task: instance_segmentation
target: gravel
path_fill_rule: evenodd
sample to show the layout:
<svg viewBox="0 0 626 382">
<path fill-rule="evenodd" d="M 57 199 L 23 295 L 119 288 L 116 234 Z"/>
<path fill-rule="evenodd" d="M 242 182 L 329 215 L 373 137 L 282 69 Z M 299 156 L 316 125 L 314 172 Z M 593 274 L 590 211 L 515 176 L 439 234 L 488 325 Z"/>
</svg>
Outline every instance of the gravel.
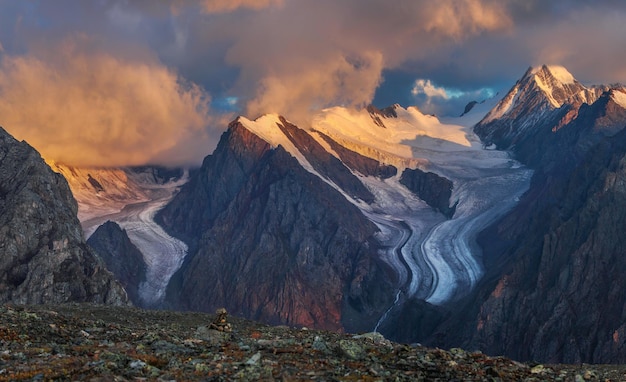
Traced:
<svg viewBox="0 0 626 382">
<path fill-rule="evenodd" d="M 208 329 L 216 317 L 209 314 L 143 310 L 125 307 L 113 307 L 84 304 L 49 306 L 0 306 L 0 381 L 38 380 L 47 381 L 225 381 L 230 380 L 343 381 L 626 381 L 626 367 L 619 365 L 533 365 L 519 363 L 503 357 L 489 357 L 481 353 L 459 349 L 443 350 L 393 343 L 376 333 L 354 335 L 297 328 L 273 327 L 229 316 L 228 321 L 232 328 L 229 333 Z"/>
</svg>

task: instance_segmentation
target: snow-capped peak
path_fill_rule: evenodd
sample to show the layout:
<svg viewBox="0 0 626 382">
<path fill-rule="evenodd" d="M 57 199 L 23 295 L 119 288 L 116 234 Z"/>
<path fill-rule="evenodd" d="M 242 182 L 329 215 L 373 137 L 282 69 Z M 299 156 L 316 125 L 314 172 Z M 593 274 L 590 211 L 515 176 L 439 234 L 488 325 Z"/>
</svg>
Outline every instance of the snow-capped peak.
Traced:
<svg viewBox="0 0 626 382">
<path fill-rule="evenodd" d="M 277 123 L 281 123 L 279 114 L 266 114 L 252 121 L 242 116 L 238 117 L 237 120 L 239 122 L 250 131 L 273 146 L 275 147 L 282 144 L 286 149 L 285 145 L 291 143 L 278 127 Z"/>
<path fill-rule="evenodd" d="M 576 81 L 574 77 L 565 67 L 558 65 L 544 65 L 540 66 L 537 66 L 531 69 L 531 74 L 536 74 L 539 72 L 548 72 L 556 79 L 562 84 L 574 84 Z"/>
<path fill-rule="evenodd" d="M 524 75 L 498 104 L 490 111 L 482 122 L 487 123 L 511 113 L 519 107 L 532 105 L 541 109 L 557 109 L 569 102 L 578 102 L 593 103 L 597 98 L 599 92 L 587 88 L 576 80 L 572 74 L 564 67 L 556 65 L 543 65 L 529 68 Z"/>
</svg>

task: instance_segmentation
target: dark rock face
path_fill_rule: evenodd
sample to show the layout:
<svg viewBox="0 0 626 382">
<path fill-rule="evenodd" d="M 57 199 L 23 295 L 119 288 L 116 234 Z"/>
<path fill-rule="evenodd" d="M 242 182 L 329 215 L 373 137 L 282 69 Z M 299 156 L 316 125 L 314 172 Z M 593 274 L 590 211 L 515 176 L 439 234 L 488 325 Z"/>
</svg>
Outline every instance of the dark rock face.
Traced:
<svg viewBox="0 0 626 382">
<path fill-rule="evenodd" d="M 453 184 L 450 180 L 430 172 L 425 172 L 419 169 L 407 169 L 401 175 L 400 183 L 404 185 L 426 203 L 440 212 L 450 219 L 453 216 L 456 209 L 456 204 L 450 207 L 450 199 L 452 192 Z"/>
<path fill-rule="evenodd" d="M 491 227 L 482 239 L 487 252 L 495 254 L 491 242 L 512 242 L 501 255 L 512 260 L 507 270 L 497 281 L 484 289 L 491 291 L 480 307 L 470 343 L 481 347 L 490 353 L 507 354 L 523 360 L 570 363 L 626 363 L 624 339 L 626 308 L 626 280 L 621 272 L 626 268 L 624 253 L 626 237 L 620 230 L 626 225 L 626 134 L 621 133 L 611 139 L 607 139 L 594 148 L 576 169 L 562 176 L 552 173 L 537 177 L 530 192 L 518 208 L 496 227 Z"/>
<path fill-rule="evenodd" d="M 190 251 L 181 270 L 175 275 L 167 291 L 167 298 L 174 306 L 185 309 L 212 311 L 222 306 L 232 313 L 266 322 L 355 331 L 371 330 L 384 308 L 390 306 L 391 286 L 377 280 L 385 279 L 384 270 L 375 260 L 377 245 L 371 238 L 378 229 L 338 192 L 316 176 L 307 171 L 280 146 L 274 149 L 235 120 L 223 136 L 214 154 L 206 158 L 201 169 L 159 215 L 159 219 L 171 233 L 189 241 Z M 299 145 L 305 141 L 288 127 Z"/>
<path fill-rule="evenodd" d="M 464 110 L 461 114 L 460 116 L 462 116 L 470 112 L 478 102 L 474 100 L 472 101 L 471 101 L 465 106 Z"/>
<path fill-rule="evenodd" d="M 139 250 L 130 240 L 127 235 L 125 230 L 121 229 L 119 225 L 114 222 L 108 221 L 96 230 L 90 237 L 87 242 L 104 261 L 108 270 L 112 272 L 126 290 L 131 301 L 137 306 L 142 306 L 139 296 L 139 285 L 146 280 L 146 266 L 142 254 Z"/>
<path fill-rule="evenodd" d="M 371 193 L 350 171 L 341 161 L 329 153 L 305 131 L 289 123 L 283 118 L 281 118 L 280 128 L 305 157 L 314 168 L 323 176 L 332 181 L 353 198 L 360 199 L 368 203 L 373 202 L 375 198 Z"/>
<path fill-rule="evenodd" d="M 50 169 L 36 151 L 25 142 L 18 142 L 0 127 L 0 302 L 10 302 L 22 304 L 60 303 L 69 302 L 85 302 L 115 304 L 127 304 L 128 299 L 124 290 L 84 242 L 80 225 L 77 216 L 77 205 L 64 178 Z"/>
<path fill-rule="evenodd" d="M 614 102 L 610 90 L 601 95 L 593 104 L 563 105 L 570 117 L 563 119 L 548 118 L 534 126 L 534 132 L 519 136 L 514 148 L 515 153 L 536 169 L 531 186 L 518 205 L 505 217 L 482 232 L 478 239 L 482 248 L 487 272 L 481 285 L 429 339 L 431 344 L 477 348 L 491 354 L 502 354 L 522 360 L 557 363 L 625 363 L 626 278 L 621 274 L 626 267 L 626 236 L 620 231 L 626 224 L 626 205 L 624 197 L 626 189 L 626 110 Z"/>
<path fill-rule="evenodd" d="M 356 152 L 343 147 L 331 138 L 321 132 L 317 132 L 330 146 L 339 156 L 342 162 L 351 169 L 352 169 L 366 176 L 373 176 L 385 179 L 395 176 L 397 174 L 397 170 L 394 166 L 388 165 L 383 165 L 379 162 L 371 158 L 366 157 Z"/>
</svg>

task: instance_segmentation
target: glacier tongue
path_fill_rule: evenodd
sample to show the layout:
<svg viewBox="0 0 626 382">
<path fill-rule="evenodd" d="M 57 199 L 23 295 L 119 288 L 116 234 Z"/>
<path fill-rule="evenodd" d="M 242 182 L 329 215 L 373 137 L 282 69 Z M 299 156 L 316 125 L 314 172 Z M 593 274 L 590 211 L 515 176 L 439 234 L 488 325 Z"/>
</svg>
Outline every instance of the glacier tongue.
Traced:
<svg viewBox="0 0 626 382">
<path fill-rule="evenodd" d="M 418 162 L 423 168 L 450 179 L 454 185 L 451 203 L 459 201 L 454 216 L 448 220 L 411 194 L 398 180 L 403 168 L 395 178 L 385 180 L 360 176 L 361 180 L 377 198 L 372 205 L 353 201 L 381 231 L 379 239 L 384 248 L 379 255 L 396 271 L 398 290 L 407 298 L 418 298 L 436 305 L 441 305 L 462 297 L 472 290 L 483 274 L 482 253 L 475 240 L 478 233 L 515 205 L 521 195 L 528 189 L 532 172 L 510 157 L 506 152 L 484 149 L 471 130 L 473 123 L 481 117 L 449 118 L 443 123 L 435 117 L 420 117 L 418 109 L 405 110 L 397 106 L 395 118 L 380 116 L 380 123 L 374 123 L 365 112 L 357 113 L 340 108 L 328 109 L 315 120 L 314 129 L 323 131 L 332 137 L 351 140 L 363 155 L 380 159 L 395 154 L 402 158 L 389 161 L 395 164 L 410 163 L 409 158 Z"/>
<path fill-rule="evenodd" d="M 478 161 L 462 153 L 451 154 L 450 167 L 445 167 L 443 163 L 438 163 L 437 169 L 454 181 L 453 201 L 458 200 L 457 210 L 451 220 L 446 219 L 412 194 L 395 178 L 383 180 L 372 177 L 360 178 L 376 197 L 376 202 L 370 205 L 357 203 L 365 215 L 378 226 L 381 232 L 378 239 L 383 246 L 380 256 L 396 273 L 398 287 L 405 297 L 421 299 L 435 305 L 441 305 L 462 297 L 472 290 L 483 275 L 482 257 L 480 249 L 475 241 L 477 234 L 516 204 L 520 196 L 527 190 L 532 172 L 509 159 L 509 165 L 504 167 L 498 152 L 493 151 L 492 167 L 486 166 L 488 159 L 483 157 Z M 466 164 L 466 172 L 455 166 L 462 161 Z"/>
<path fill-rule="evenodd" d="M 142 252 L 147 268 L 146 281 L 139 286 L 139 295 L 146 306 L 158 306 L 165 296 L 165 291 L 171 277 L 181 266 L 188 249 L 185 243 L 167 234 L 154 220 L 155 214 L 173 197 L 173 193 L 149 201 L 128 205 L 121 212 L 105 217 L 109 220 L 115 220 L 127 233 L 132 243 Z"/>
<path fill-rule="evenodd" d="M 410 298 L 418 298 L 436 305 L 442 305 L 463 297 L 473 289 L 484 273 L 481 251 L 475 240 L 478 233 L 515 205 L 519 198 L 528 188 L 532 172 L 510 157 L 505 151 L 485 150 L 467 122 L 477 117 L 442 122 L 435 117 L 423 115 L 415 108 L 404 109 L 395 105 L 393 116 L 381 114 L 374 116 L 366 110 L 356 111 L 338 107 L 322 111 L 314 120 L 310 134 L 332 155 L 337 156 L 320 138 L 319 131 L 362 155 L 399 167 L 398 175 L 388 180 L 353 172 L 374 196 L 374 202 L 370 204 L 352 197 L 335 183 L 321 175 L 277 125 L 281 123 L 279 115 L 269 115 L 253 121 L 240 119 L 247 128 L 274 146 L 282 145 L 303 167 L 335 188 L 362 211 L 381 230 L 377 238 L 382 247 L 379 255 L 395 272 L 395 281 L 398 288 L 395 301 L 400 304 Z M 454 185 L 451 203 L 459 202 L 454 216 L 448 220 L 421 200 L 399 182 L 403 169 L 414 164 L 450 179 Z"/>
<path fill-rule="evenodd" d="M 139 286 L 139 296 L 145 307 L 158 307 L 165 297 L 165 291 L 171 277 L 181 266 L 188 249 L 185 243 L 167 234 L 154 220 L 155 213 L 171 200 L 182 185 L 188 181 L 188 172 L 178 179 L 163 183 L 155 182 L 150 174 L 122 169 L 77 169 L 53 163 L 53 168 L 65 176 L 79 204 L 79 216 L 85 237 L 88 238 L 100 225 L 109 220 L 118 223 L 127 233 L 130 240 L 141 252 L 147 267 L 145 282 Z"/>
</svg>

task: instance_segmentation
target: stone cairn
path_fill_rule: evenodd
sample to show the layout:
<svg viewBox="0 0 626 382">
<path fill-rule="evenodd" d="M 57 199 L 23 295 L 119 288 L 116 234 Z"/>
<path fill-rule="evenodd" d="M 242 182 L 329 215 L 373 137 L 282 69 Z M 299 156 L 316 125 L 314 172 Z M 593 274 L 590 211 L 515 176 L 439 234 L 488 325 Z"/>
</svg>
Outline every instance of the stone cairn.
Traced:
<svg viewBox="0 0 626 382">
<path fill-rule="evenodd" d="M 228 314 L 225 308 L 219 308 L 216 312 L 216 317 L 210 325 L 210 329 L 217 330 L 223 332 L 232 332 L 232 327 L 230 323 L 228 323 L 226 319 Z"/>
</svg>

